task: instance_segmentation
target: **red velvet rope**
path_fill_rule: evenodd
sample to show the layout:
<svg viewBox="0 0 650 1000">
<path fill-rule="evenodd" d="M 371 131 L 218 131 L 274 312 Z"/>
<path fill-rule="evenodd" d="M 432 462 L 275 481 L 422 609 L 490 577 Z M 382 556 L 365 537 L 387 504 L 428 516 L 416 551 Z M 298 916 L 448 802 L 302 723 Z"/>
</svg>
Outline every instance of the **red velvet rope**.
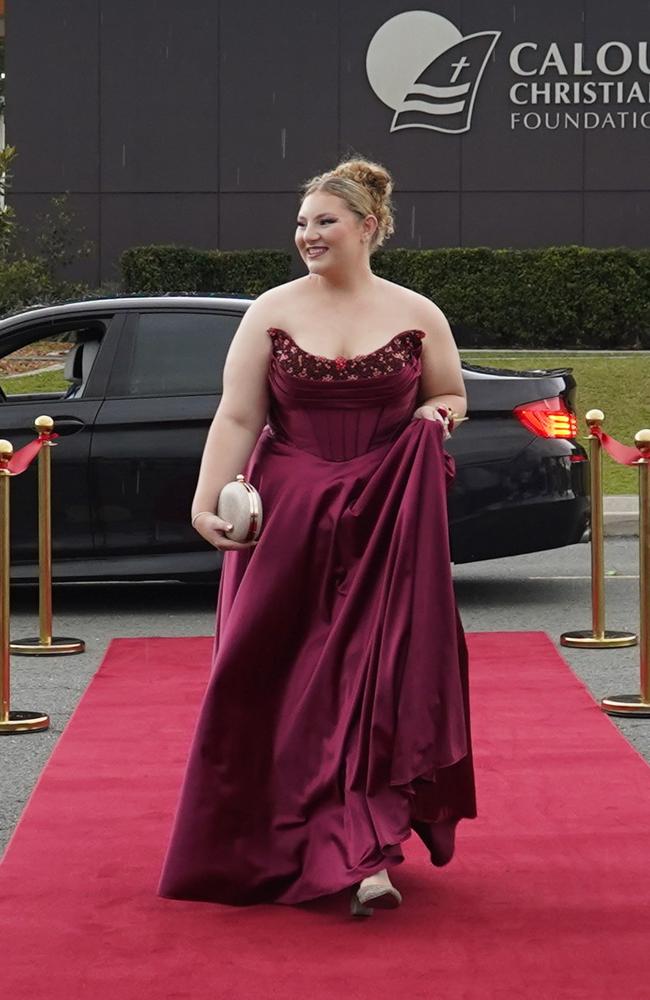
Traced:
<svg viewBox="0 0 650 1000">
<path fill-rule="evenodd" d="M 625 445 L 619 442 L 608 435 L 598 426 L 593 426 L 589 428 L 590 432 L 593 436 L 598 438 L 603 448 L 612 459 L 619 464 L 629 466 L 635 464 L 641 459 L 645 457 L 643 452 L 637 448 Z"/>
<path fill-rule="evenodd" d="M 39 452 L 44 442 L 51 440 L 59 436 L 55 433 L 44 432 L 36 439 L 14 453 L 7 466 L 9 472 L 13 475 L 18 475 L 24 472 L 29 466 Z"/>
</svg>

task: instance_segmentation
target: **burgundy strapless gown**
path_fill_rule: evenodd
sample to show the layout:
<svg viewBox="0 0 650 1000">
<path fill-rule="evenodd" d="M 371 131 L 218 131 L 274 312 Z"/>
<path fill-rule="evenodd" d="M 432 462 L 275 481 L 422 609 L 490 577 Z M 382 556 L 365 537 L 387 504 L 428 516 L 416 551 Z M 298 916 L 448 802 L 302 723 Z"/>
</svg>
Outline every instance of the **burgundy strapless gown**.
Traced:
<svg viewBox="0 0 650 1000">
<path fill-rule="evenodd" d="M 414 829 L 427 845 L 433 865 L 444 865 L 452 858 L 457 820 L 476 815 L 469 718 L 466 648 L 452 588 L 446 514 L 446 488 L 453 475 L 453 461 L 443 450 L 441 424 L 412 416 L 417 404 L 422 332 L 405 330 L 375 352 L 349 360 L 320 358 L 303 350 L 282 330 L 270 329 L 273 349 L 269 372 L 270 414 L 245 471 L 263 497 L 265 522 L 256 548 L 225 553 L 218 600 L 213 668 L 195 732 L 159 890 L 161 896 L 241 905 L 272 901 L 291 904 L 334 893 L 403 860 L 401 845 Z"/>
</svg>

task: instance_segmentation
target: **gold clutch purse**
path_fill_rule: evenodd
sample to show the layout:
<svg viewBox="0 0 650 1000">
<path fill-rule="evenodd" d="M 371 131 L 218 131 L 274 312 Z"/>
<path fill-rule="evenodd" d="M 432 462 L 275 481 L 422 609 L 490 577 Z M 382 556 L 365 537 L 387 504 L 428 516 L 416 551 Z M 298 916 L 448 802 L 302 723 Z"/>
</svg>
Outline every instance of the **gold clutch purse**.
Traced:
<svg viewBox="0 0 650 1000">
<path fill-rule="evenodd" d="M 244 475 L 239 474 L 234 481 L 227 483 L 219 493 L 216 515 L 234 526 L 224 533 L 227 538 L 239 542 L 247 542 L 258 539 L 262 526 L 263 513 L 261 496 L 254 486 L 245 479 Z"/>
</svg>

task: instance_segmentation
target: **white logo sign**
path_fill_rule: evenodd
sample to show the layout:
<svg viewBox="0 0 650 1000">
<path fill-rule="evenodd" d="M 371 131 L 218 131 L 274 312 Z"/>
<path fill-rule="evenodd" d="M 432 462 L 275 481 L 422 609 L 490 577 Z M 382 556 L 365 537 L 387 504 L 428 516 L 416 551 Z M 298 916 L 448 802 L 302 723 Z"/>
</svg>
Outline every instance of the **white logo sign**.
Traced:
<svg viewBox="0 0 650 1000">
<path fill-rule="evenodd" d="M 407 11 L 393 17 L 382 25 L 371 40 L 366 57 L 366 67 L 369 83 L 380 100 L 394 111 L 390 132 L 410 128 L 422 128 L 447 133 L 461 133 L 469 130 L 477 90 L 488 60 L 501 34 L 497 31 L 489 31 L 463 36 L 453 23 L 440 15 L 427 11 Z"/>
<path fill-rule="evenodd" d="M 508 91 L 510 105 L 509 124 L 510 130 L 545 130 L 642 128 L 650 131 L 650 44 L 646 41 L 630 43 L 605 39 L 589 55 L 583 42 L 518 41 L 498 69 Z M 498 31 L 486 31 L 464 36 L 453 23 L 435 12 L 417 10 L 403 12 L 386 21 L 373 36 L 366 54 L 366 69 L 370 86 L 381 101 L 394 111 L 390 132 L 411 128 L 421 128 L 453 134 L 469 131 L 477 91 L 488 62 L 502 33 Z"/>
</svg>

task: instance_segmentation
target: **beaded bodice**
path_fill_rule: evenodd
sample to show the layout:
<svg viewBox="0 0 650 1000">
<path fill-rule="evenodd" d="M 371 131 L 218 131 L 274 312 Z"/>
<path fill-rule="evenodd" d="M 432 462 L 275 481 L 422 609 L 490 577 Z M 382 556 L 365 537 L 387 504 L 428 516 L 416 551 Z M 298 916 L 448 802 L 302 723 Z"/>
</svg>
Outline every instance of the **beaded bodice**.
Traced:
<svg viewBox="0 0 650 1000">
<path fill-rule="evenodd" d="M 397 334 L 387 343 L 370 353 L 357 355 L 352 358 L 338 357 L 330 358 L 313 354 L 300 347 L 287 332 L 278 328 L 269 328 L 267 332 L 272 340 L 272 356 L 275 362 L 289 374 L 308 379 L 322 381 L 350 381 L 369 378 L 398 371 L 415 355 L 421 350 L 421 342 L 426 334 L 420 330 L 407 330 Z"/>
<path fill-rule="evenodd" d="M 412 418 L 416 407 L 421 375 L 421 355 L 425 333 L 417 330 L 403 330 L 374 351 L 349 358 L 320 356 L 303 349 L 284 329 L 268 328 L 272 347 L 268 371 L 269 406 L 268 413 L 268 434 L 277 449 L 288 448 L 287 457 L 295 456 L 295 449 L 318 455 L 326 461 L 347 461 L 372 451 L 398 436 Z"/>
</svg>

